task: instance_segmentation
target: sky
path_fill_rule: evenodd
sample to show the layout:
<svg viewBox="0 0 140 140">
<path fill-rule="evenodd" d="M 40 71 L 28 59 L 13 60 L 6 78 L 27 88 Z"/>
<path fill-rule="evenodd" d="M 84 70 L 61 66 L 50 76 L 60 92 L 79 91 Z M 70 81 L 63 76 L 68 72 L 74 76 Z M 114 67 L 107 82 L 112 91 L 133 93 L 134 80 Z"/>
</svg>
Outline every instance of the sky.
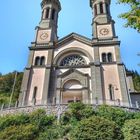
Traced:
<svg viewBox="0 0 140 140">
<path fill-rule="evenodd" d="M 5 74 L 11 72 L 15 70 L 19 71 L 23 71 L 27 63 L 29 51 L 28 48 L 34 40 L 35 36 L 35 27 L 39 24 L 41 16 L 41 9 L 40 4 L 41 0 L 2 0 L 0 3 L 0 73 Z M 77 33 L 85 36 L 92 39 L 91 33 L 92 35 L 92 29 L 91 25 L 92 19 L 92 13 L 91 9 L 89 5 L 89 0 L 60 0 L 62 8 L 61 12 L 59 14 L 58 30 L 58 34 L 59 38 L 61 38 L 67 35 L 72 32 L 76 32 Z M 140 50 L 140 33 L 133 29 L 123 27 L 125 21 L 117 17 L 119 14 L 128 11 L 129 7 L 126 5 L 122 5 L 116 4 L 117 0 L 112 0 L 111 5 L 111 14 L 116 23 L 115 25 L 116 33 L 119 38 L 121 42 L 121 52 L 122 60 L 128 69 L 133 70 L 137 70 L 140 74 L 140 68 L 137 64 L 140 63 L 140 57 L 136 55 Z"/>
</svg>

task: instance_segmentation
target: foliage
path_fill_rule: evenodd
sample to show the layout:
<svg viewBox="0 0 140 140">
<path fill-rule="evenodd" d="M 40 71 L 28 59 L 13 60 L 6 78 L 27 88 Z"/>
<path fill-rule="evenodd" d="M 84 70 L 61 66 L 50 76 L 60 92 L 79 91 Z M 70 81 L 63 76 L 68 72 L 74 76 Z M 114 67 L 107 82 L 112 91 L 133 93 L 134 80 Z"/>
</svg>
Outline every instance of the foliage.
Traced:
<svg viewBox="0 0 140 140">
<path fill-rule="evenodd" d="M 59 132 L 55 129 L 51 128 L 53 129 L 48 129 L 45 131 L 41 133 L 40 134 L 38 138 L 38 140 L 57 140 L 59 137 Z"/>
<path fill-rule="evenodd" d="M 136 91 L 140 92 L 140 76 L 136 71 L 134 72 L 133 73 L 133 79 L 134 87 Z"/>
<path fill-rule="evenodd" d="M 118 0 L 119 4 L 120 3 L 128 4 L 130 6 L 130 10 L 127 12 L 120 15 L 120 17 L 126 20 L 127 22 L 125 25 L 125 27 L 130 27 L 136 29 L 139 33 L 140 31 L 140 1 L 138 0 Z"/>
<path fill-rule="evenodd" d="M 124 135 L 124 140 L 139 140 L 140 138 L 140 119 L 132 119 L 134 120 L 130 120 L 126 121 L 122 130 Z"/>
<path fill-rule="evenodd" d="M 45 110 L 41 109 L 39 109 L 33 112 L 29 115 L 30 121 L 30 123 L 37 125 L 40 129 L 41 130 L 45 129 L 46 126 L 47 128 L 52 125 L 53 125 L 54 120 L 55 122 L 55 117 L 53 116 L 47 116 Z"/>
<path fill-rule="evenodd" d="M 8 104 L 9 100 L 9 96 L 7 94 L 1 93 L 0 96 L 0 105 L 4 104 Z"/>
<path fill-rule="evenodd" d="M 73 103 L 69 104 L 69 111 L 65 112 L 65 113 L 62 118 L 62 122 L 65 124 L 70 123 L 68 122 L 73 122 L 73 123 L 77 121 L 79 121 L 83 119 L 87 118 L 95 114 L 95 113 L 91 106 L 89 106 L 79 102 L 75 103 Z"/>
<path fill-rule="evenodd" d="M 72 140 L 86 140 L 84 139 L 91 140 L 98 140 L 96 139 L 103 140 L 121 140 L 122 138 L 121 131 L 117 125 L 112 121 L 99 117 L 94 117 L 96 116 L 89 118 L 81 121 L 75 128 L 72 132 L 71 135 Z"/>
<path fill-rule="evenodd" d="M 123 110 L 119 108 L 107 106 L 108 105 L 103 105 L 99 107 L 98 106 L 97 112 L 97 116 L 103 117 L 109 120 L 111 120 L 115 122 L 116 122 L 116 124 L 120 125 L 118 126 L 123 126 L 124 122 L 129 119 L 132 119 L 133 117 L 133 113 L 130 113 Z"/>
<path fill-rule="evenodd" d="M 6 129 L 3 130 L 5 131 L 1 131 L 0 134 L 0 140 L 21 140 L 19 139 L 26 140 L 32 140 L 37 136 L 38 132 L 39 129 L 37 128 L 38 127 L 32 124 L 27 124 L 29 125 L 21 125 L 13 126 L 15 125 L 6 128 Z"/>
<path fill-rule="evenodd" d="M 137 71 L 133 71 L 126 69 L 127 74 L 132 75 L 133 82 L 134 86 L 134 89 L 138 92 L 140 92 L 140 75 Z"/>
<path fill-rule="evenodd" d="M 11 72 L 13 73 L 9 73 L 4 75 L 0 75 L 0 104 L 1 106 L 4 102 L 4 104 L 8 104 L 11 92 L 12 92 L 12 89 L 15 77 L 15 72 Z M 14 92 L 14 94 L 12 102 L 16 102 L 18 98 L 20 91 L 21 81 L 22 83 L 23 72 L 18 72 L 17 76 L 16 81 Z"/>
<path fill-rule="evenodd" d="M 29 123 L 29 116 L 26 114 L 20 114 L 18 115 L 8 115 L 0 118 L 0 131 L 1 131 L 8 127 L 19 125 L 23 124 L 24 125 L 28 123 Z"/>
</svg>

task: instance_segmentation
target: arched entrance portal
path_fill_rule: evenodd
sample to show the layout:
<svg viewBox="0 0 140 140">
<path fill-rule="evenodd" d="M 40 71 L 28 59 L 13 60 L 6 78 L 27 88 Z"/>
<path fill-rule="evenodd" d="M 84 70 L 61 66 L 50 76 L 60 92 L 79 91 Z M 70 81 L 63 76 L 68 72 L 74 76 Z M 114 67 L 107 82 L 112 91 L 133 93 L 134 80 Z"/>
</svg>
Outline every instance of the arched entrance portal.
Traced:
<svg viewBox="0 0 140 140">
<path fill-rule="evenodd" d="M 66 104 L 72 102 L 82 102 L 83 98 L 83 88 L 81 84 L 78 80 L 71 80 L 67 81 L 66 83 L 64 83 L 62 92 L 61 97 L 62 99 L 61 100 L 63 104 Z"/>
</svg>

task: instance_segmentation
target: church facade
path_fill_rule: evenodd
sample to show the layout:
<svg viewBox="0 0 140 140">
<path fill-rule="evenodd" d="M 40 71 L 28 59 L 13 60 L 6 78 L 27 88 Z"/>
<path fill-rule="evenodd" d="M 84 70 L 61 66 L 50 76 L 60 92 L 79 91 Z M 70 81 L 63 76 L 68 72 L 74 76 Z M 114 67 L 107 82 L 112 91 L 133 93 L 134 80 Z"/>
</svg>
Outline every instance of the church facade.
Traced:
<svg viewBox="0 0 140 140">
<path fill-rule="evenodd" d="M 90 6 L 92 10 L 93 15 L 92 24 L 93 31 L 92 32 L 93 36 L 92 40 L 76 33 L 72 33 L 68 35 L 61 39 L 58 39 L 57 32 L 58 15 L 61 9 L 61 5 L 59 0 L 42 0 L 41 6 L 42 8 L 42 15 L 41 20 L 39 24 L 36 29 L 36 37 L 35 41 L 31 43 L 31 47 L 29 47 L 30 52 L 27 66 L 26 67 L 24 73 L 19 100 L 20 105 L 30 105 L 34 104 L 38 105 L 49 104 L 67 104 L 71 102 L 79 101 L 88 104 L 93 104 L 97 103 L 101 104 L 118 105 L 116 104 L 126 105 L 130 105 L 130 96 L 129 92 L 134 90 L 132 81 L 131 77 L 126 75 L 126 71 L 124 65 L 121 60 L 120 51 L 120 42 L 117 37 L 115 33 L 114 21 L 111 16 L 110 7 L 110 0 L 90 0 Z"/>
</svg>

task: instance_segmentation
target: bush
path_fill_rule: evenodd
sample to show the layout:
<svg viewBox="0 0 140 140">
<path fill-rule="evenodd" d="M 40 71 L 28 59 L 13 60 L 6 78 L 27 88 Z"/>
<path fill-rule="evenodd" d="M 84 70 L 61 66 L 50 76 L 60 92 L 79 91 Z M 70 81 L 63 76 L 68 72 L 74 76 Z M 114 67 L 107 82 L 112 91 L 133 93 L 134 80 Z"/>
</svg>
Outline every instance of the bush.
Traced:
<svg viewBox="0 0 140 140">
<path fill-rule="evenodd" d="M 34 140 L 32 139 L 36 138 L 37 135 L 39 130 L 37 129 L 39 128 L 34 125 L 30 124 L 29 125 L 25 125 L 13 126 L 8 127 L 2 131 L 0 133 L 0 140 Z"/>
<path fill-rule="evenodd" d="M 29 116 L 26 114 L 20 114 L 18 115 L 9 115 L 8 117 L 8 115 L 4 117 L 1 117 L 0 120 L 0 131 L 6 128 L 11 126 L 22 125 L 23 124 L 24 125 L 28 123 L 29 123 Z"/>
<path fill-rule="evenodd" d="M 94 117 L 96 116 L 86 119 L 82 120 L 74 129 L 71 134 L 71 139 L 74 140 L 122 140 L 123 137 L 122 136 L 121 130 L 119 128 L 114 122 L 100 117 Z"/>
<path fill-rule="evenodd" d="M 124 140 L 140 140 L 140 119 L 132 119 L 134 120 L 130 120 L 126 121 L 122 130 L 124 135 Z"/>
<path fill-rule="evenodd" d="M 73 122 L 71 123 L 76 123 L 77 121 L 81 121 L 83 119 L 88 118 L 94 115 L 95 115 L 95 113 L 92 107 L 79 102 L 75 103 L 73 103 L 69 104 L 69 110 L 67 112 L 66 111 L 62 117 L 61 121 L 63 124 L 67 124 Z"/>
<path fill-rule="evenodd" d="M 122 127 L 123 126 L 125 121 L 129 119 L 133 119 L 133 113 L 132 113 L 125 111 L 122 109 L 115 107 L 108 106 L 106 105 L 101 105 L 103 106 L 99 106 L 96 113 L 97 113 L 97 116 L 103 117 L 109 120 L 111 120 L 115 122 L 117 122 L 115 123 Z"/>
<path fill-rule="evenodd" d="M 43 129 L 44 127 L 51 126 L 53 123 L 55 119 L 55 117 L 53 116 L 47 116 L 45 110 L 41 109 L 39 109 L 33 112 L 29 115 L 30 119 L 30 123 L 37 125 L 38 127 Z"/>
</svg>

